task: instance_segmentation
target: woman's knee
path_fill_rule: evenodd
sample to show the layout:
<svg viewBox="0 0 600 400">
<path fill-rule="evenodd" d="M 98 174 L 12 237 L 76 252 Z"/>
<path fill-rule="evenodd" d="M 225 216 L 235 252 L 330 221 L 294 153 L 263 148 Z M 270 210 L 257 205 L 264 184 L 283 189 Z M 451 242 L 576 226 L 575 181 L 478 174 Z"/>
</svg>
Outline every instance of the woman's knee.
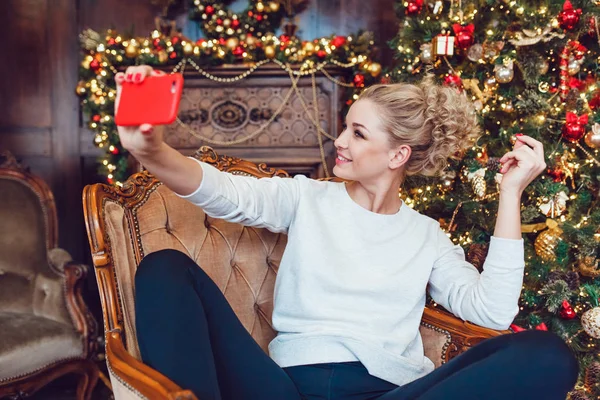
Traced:
<svg viewBox="0 0 600 400">
<path fill-rule="evenodd" d="M 579 363 L 573 352 L 561 337 L 551 332 L 532 330 L 514 334 L 513 341 L 514 351 L 522 355 L 526 364 L 535 363 L 537 368 L 541 368 L 547 379 L 551 379 L 564 380 L 565 385 L 571 387 L 575 384 L 579 373 Z"/>
<path fill-rule="evenodd" d="M 158 283 L 162 285 L 172 282 L 179 282 L 187 276 L 190 265 L 196 266 L 194 261 L 185 254 L 177 250 L 171 249 L 166 249 L 148 254 L 142 260 L 138 266 L 135 276 L 135 283 L 136 287 Z"/>
</svg>

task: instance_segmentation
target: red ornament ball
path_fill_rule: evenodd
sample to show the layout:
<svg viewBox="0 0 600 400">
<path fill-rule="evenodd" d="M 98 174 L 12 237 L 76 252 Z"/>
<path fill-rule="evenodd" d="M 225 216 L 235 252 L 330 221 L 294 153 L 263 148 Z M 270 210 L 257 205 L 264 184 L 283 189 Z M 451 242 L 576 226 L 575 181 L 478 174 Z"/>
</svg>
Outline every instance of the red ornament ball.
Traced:
<svg viewBox="0 0 600 400">
<path fill-rule="evenodd" d="M 360 74 L 358 74 L 354 76 L 353 82 L 355 86 L 361 88 L 365 86 L 365 79 L 364 75 Z"/>
<path fill-rule="evenodd" d="M 115 45 L 116 42 L 114 38 L 110 38 L 107 42 L 108 45 L 110 46 Z"/>
<path fill-rule="evenodd" d="M 177 36 L 176 36 L 172 38 L 171 41 L 173 45 L 174 45 L 180 42 L 180 38 Z"/>
<path fill-rule="evenodd" d="M 566 319 L 572 319 L 576 317 L 576 314 L 572 307 L 567 300 L 563 300 L 562 304 L 562 308 L 560 312 L 560 314 L 561 318 Z"/>
<path fill-rule="evenodd" d="M 409 15 L 415 15 L 421 12 L 423 5 L 423 4 L 422 0 L 420 1 L 410 1 L 407 6 L 406 9 L 406 14 Z"/>
<path fill-rule="evenodd" d="M 235 28 L 239 27 L 240 23 L 239 20 L 235 19 L 233 21 L 232 19 L 231 25 Z"/>
<path fill-rule="evenodd" d="M 462 87 L 462 82 L 461 77 L 455 74 L 449 74 L 445 76 L 444 81 L 446 85 L 455 87 L 460 88 Z"/>
<path fill-rule="evenodd" d="M 101 116 L 97 114 L 95 115 L 93 115 L 92 120 L 94 122 L 100 122 L 101 118 Z"/>
<path fill-rule="evenodd" d="M 263 17 L 263 16 L 259 14 L 258 13 L 255 17 L 257 21 L 262 21 Z"/>
<path fill-rule="evenodd" d="M 244 51 L 243 47 L 239 46 L 238 46 L 234 48 L 232 52 L 235 56 L 240 57 L 243 55 Z"/>
<path fill-rule="evenodd" d="M 160 38 L 156 38 L 153 40 L 153 44 L 155 47 L 159 47 L 160 45 L 161 40 Z"/>
<path fill-rule="evenodd" d="M 114 155 L 120 154 L 119 153 L 119 151 L 117 147 L 113 147 L 113 149 L 109 152 Z"/>
<path fill-rule="evenodd" d="M 574 9 L 571 4 L 570 0 L 566 0 L 563 6 L 563 10 L 558 14 L 558 20 L 560 27 L 566 30 L 572 30 L 578 23 L 583 10 L 580 9 Z"/>
<path fill-rule="evenodd" d="M 170 59 L 175 59 L 177 57 L 177 53 L 174 51 L 170 53 L 169 56 Z"/>
<path fill-rule="evenodd" d="M 220 45 L 226 45 L 226 39 L 222 37 L 221 36 L 218 40 Z"/>
<path fill-rule="evenodd" d="M 562 131 L 562 135 L 564 139 L 573 143 L 578 142 L 585 134 L 585 125 L 578 122 L 573 122 L 571 123 L 567 122 L 563 127 Z"/>
<path fill-rule="evenodd" d="M 290 40 L 291 39 L 290 36 L 284 34 L 279 37 L 281 38 L 279 38 L 282 43 L 288 43 Z"/>
<path fill-rule="evenodd" d="M 343 36 L 336 36 L 336 37 L 332 39 L 331 44 L 338 48 L 346 44 L 347 39 Z"/>
<path fill-rule="evenodd" d="M 458 24 L 454 24 L 453 29 L 455 33 L 456 37 L 456 41 L 459 48 L 464 49 L 462 50 L 469 48 L 474 42 L 474 28 L 475 30 L 474 24 L 470 24 L 463 26 Z"/>
<path fill-rule="evenodd" d="M 94 70 L 98 69 L 100 66 L 100 64 L 98 60 L 95 59 L 90 62 L 90 68 L 92 68 Z"/>
<path fill-rule="evenodd" d="M 326 57 L 327 55 L 326 51 L 323 50 L 319 50 L 317 53 L 317 57 L 318 57 L 322 59 Z"/>
<path fill-rule="evenodd" d="M 206 6 L 205 10 L 207 14 L 212 14 L 214 11 L 214 7 L 210 5 Z"/>
</svg>

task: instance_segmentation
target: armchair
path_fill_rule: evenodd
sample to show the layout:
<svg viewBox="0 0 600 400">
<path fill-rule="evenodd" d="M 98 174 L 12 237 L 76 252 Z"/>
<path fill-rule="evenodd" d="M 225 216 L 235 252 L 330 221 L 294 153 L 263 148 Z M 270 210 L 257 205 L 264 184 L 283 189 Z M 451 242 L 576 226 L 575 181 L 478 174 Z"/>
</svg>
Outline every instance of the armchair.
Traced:
<svg viewBox="0 0 600 400">
<path fill-rule="evenodd" d="M 221 289 L 244 325 L 264 350 L 276 334 L 270 323 L 273 306 L 272 298 L 275 278 L 287 239 L 284 235 L 208 217 L 202 209 L 177 196 L 145 170 L 130 177 L 120 189 L 98 184 L 84 187 L 83 200 L 86 225 L 102 301 L 108 369 L 116 399 L 162 398 L 169 399 L 197 399 L 190 391 L 180 387 L 161 374 L 141 362 L 136 336 L 134 306 L 134 278 L 137 265 L 145 255 L 166 248 L 173 248 L 185 252 L 201 265 Z M 421 325 L 426 355 L 438 366 L 484 339 L 506 333 L 476 326 L 460 320 L 441 310 L 426 307 Z M 195 157 L 229 173 L 258 177 L 289 176 L 286 172 L 232 157 L 218 155 L 213 149 L 205 146 L 196 152 Z"/>
<path fill-rule="evenodd" d="M 86 266 L 73 262 L 67 251 L 57 248 L 57 217 L 53 195 L 42 179 L 29 173 L 7 152 L 0 152 L 0 284 L 0 397 L 21 398 L 32 394 L 51 381 L 67 373 L 81 374 L 77 391 L 77 399 L 89 399 L 98 378 L 99 370 L 92 358 L 96 350 L 97 336 L 97 325 L 87 308 L 81 296 L 81 286 L 87 271 Z"/>
</svg>

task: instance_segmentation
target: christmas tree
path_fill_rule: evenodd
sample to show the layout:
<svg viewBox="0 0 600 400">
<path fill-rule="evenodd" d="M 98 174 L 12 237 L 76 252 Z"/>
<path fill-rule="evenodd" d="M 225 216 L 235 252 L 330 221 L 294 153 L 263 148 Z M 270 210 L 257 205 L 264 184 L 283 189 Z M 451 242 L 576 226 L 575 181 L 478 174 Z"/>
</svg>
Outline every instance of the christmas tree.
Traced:
<svg viewBox="0 0 600 400">
<path fill-rule="evenodd" d="M 581 378 L 570 398 L 575 399 L 600 399 L 600 271 L 598 267 L 600 228 L 600 165 L 598 151 L 600 147 L 600 1 L 584 0 L 443 0 L 405 0 L 397 2 L 397 13 L 401 21 L 399 34 L 389 43 L 396 51 L 396 66 L 383 78 L 396 82 L 411 82 L 421 80 L 424 74 L 433 73 L 441 83 L 455 87 L 472 99 L 478 112 L 484 133 L 475 146 L 452 162 L 444 175 L 434 179 L 419 178 L 408 181 L 401 191 L 406 203 L 423 213 L 439 220 L 454 242 L 464 247 L 469 261 L 481 269 L 495 223 L 498 204 L 499 158 L 513 147 L 515 134 L 523 133 L 543 142 L 548 170 L 528 187 L 522 198 L 522 228 L 526 251 L 526 266 L 519 314 L 511 327 L 515 331 L 526 329 L 549 329 L 561 336 L 577 354 L 581 367 Z"/>
</svg>

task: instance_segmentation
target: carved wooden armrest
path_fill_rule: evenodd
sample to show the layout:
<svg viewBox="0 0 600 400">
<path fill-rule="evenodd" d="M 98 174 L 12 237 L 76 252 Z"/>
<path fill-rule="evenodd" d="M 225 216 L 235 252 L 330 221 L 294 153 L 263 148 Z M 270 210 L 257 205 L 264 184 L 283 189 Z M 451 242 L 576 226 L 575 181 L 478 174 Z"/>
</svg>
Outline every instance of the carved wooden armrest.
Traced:
<svg viewBox="0 0 600 400">
<path fill-rule="evenodd" d="M 150 399 L 193 400 L 197 400 L 197 397 L 189 390 L 184 390 L 165 376 L 134 358 L 125 349 L 119 327 L 107 333 L 106 342 L 106 350 L 107 360 L 111 369 L 120 381 L 131 390 L 136 391 L 143 396 Z"/>
<path fill-rule="evenodd" d="M 98 328 L 97 323 L 85 303 L 81 294 L 82 287 L 89 268 L 85 265 L 72 262 L 68 262 L 63 266 L 65 279 L 65 297 L 68 311 L 75 325 L 76 330 L 84 337 L 86 341 L 84 350 L 86 358 L 95 354 L 97 350 Z"/>
<path fill-rule="evenodd" d="M 422 321 L 429 324 L 449 332 L 451 336 L 451 341 L 449 345 L 442 354 L 442 359 L 446 362 L 484 340 L 490 338 L 504 334 L 513 333 L 509 330 L 501 331 L 483 327 L 459 319 L 449 312 L 427 306 L 424 311 Z"/>
</svg>

